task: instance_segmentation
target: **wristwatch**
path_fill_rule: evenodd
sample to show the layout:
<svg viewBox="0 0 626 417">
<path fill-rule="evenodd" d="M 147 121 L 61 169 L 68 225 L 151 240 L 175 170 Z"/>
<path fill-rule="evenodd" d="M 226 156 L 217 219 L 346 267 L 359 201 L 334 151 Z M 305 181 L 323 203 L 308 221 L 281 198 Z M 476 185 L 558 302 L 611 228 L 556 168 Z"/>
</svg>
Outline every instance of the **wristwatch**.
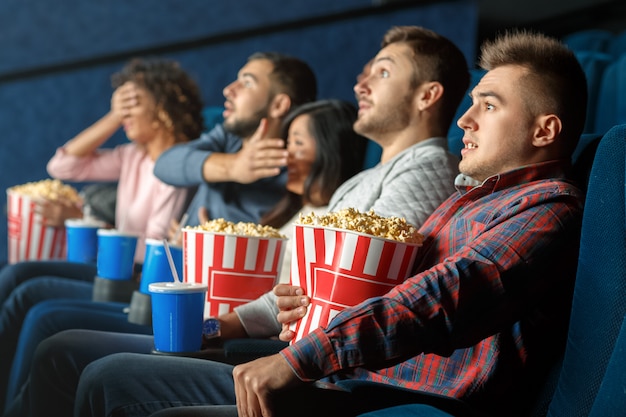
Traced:
<svg viewBox="0 0 626 417">
<path fill-rule="evenodd" d="M 203 323 L 202 333 L 204 338 L 208 339 L 220 337 L 220 321 L 216 318 L 207 318 Z"/>
</svg>

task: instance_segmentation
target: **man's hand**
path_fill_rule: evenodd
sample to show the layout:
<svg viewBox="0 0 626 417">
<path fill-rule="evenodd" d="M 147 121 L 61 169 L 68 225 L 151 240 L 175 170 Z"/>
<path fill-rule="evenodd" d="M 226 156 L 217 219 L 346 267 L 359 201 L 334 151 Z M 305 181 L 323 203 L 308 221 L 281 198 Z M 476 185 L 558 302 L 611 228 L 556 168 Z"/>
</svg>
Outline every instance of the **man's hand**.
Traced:
<svg viewBox="0 0 626 417">
<path fill-rule="evenodd" d="M 251 138 L 245 141 L 240 151 L 234 155 L 233 161 L 229 169 L 232 180 L 244 184 L 251 183 L 260 179 L 279 175 L 281 167 L 287 166 L 287 152 L 284 141 L 279 138 L 267 138 L 268 123 L 266 119 L 262 119 L 256 131 Z"/>
<path fill-rule="evenodd" d="M 260 416 L 269 417 L 274 416 L 270 399 L 273 392 L 303 384 L 285 360 L 279 353 L 271 356 L 258 359 L 235 367 L 233 373 L 238 413 L 239 417 L 256 417 Z M 297 414 L 296 409 L 293 414 Z"/>
<path fill-rule="evenodd" d="M 280 340 L 287 342 L 291 341 L 295 337 L 295 333 L 290 329 L 290 325 L 300 319 L 306 314 L 310 301 L 310 297 L 304 295 L 304 290 L 300 287 L 293 286 L 286 284 L 280 284 L 274 287 L 273 291 L 277 298 L 276 302 L 279 309 L 277 317 L 278 321 L 282 324 L 282 330 L 279 336 Z"/>
</svg>

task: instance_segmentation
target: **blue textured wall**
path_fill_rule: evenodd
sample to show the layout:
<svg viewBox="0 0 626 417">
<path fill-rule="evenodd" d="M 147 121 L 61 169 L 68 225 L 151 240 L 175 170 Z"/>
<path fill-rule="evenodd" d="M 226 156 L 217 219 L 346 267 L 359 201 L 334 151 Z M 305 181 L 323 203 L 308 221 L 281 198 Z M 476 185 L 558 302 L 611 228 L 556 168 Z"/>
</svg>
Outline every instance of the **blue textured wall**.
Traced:
<svg viewBox="0 0 626 417">
<path fill-rule="evenodd" d="M 320 97 L 353 98 L 352 85 L 363 64 L 377 52 L 382 35 L 392 25 L 415 24 L 431 28 L 450 38 L 465 52 L 469 62 L 474 63 L 477 26 L 477 11 L 473 1 L 425 2 L 421 5 L 385 7 L 373 6 L 371 0 L 317 0 L 313 2 L 298 0 L 238 0 L 234 1 L 116 0 L 3 0 L 0 4 L 0 150 L 0 190 L 13 185 L 46 178 L 45 164 L 56 148 L 98 118 L 108 110 L 111 91 L 109 77 L 132 56 L 160 55 L 178 60 L 199 82 L 207 105 L 223 104 L 222 87 L 231 82 L 249 54 L 261 50 L 274 50 L 299 56 L 311 64 L 318 78 Z M 0 219 L 0 261 L 6 260 L 6 215 Z M 6 196 L 1 193 L 0 204 L 6 206 Z M 113 144 L 124 140 L 120 133 Z"/>
</svg>

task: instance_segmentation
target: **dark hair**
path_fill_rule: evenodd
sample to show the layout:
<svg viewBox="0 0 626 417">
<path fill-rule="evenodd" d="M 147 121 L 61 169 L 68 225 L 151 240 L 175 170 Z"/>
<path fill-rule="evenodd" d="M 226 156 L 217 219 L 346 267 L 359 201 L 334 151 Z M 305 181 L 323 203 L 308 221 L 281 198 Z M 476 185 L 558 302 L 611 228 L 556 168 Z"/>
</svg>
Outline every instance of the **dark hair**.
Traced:
<svg viewBox="0 0 626 417">
<path fill-rule="evenodd" d="M 441 103 L 439 122 L 440 128 L 447 132 L 454 119 L 458 106 L 465 95 L 469 86 L 470 77 L 466 59 L 460 49 L 448 39 L 430 30 L 416 26 L 394 26 L 383 36 L 382 48 L 393 43 L 404 43 L 413 51 L 414 78 L 411 87 L 416 88 L 424 82 L 437 81 L 443 86 L 444 92 Z"/>
<path fill-rule="evenodd" d="M 307 63 L 297 58 L 287 55 L 275 52 L 257 52 L 249 57 L 248 61 L 263 59 L 270 61 L 273 65 L 271 76 L 278 85 L 273 87 L 273 94 L 286 93 L 291 99 L 291 105 L 294 107 L 315 100 L 317 95 L 317 85 L 316 78 L 312 70 Z"/>
<path fill-rule="evenodd" d="M 202 114 L 203 104 L 198 86 L 195 82 L 180 66 L 177 62 L 158 58 L 141 59 L 135 58 L 130 61 L 118 72 L 111 77 L 113 88 L 117 88 L 126 82 L 130 81 L 145 89 L 153 96 L 156 106 L 155 118 L 167 128 L 171 130 L 176 142 L 185 142 L 199 137 L 202 132 L 204 122 Z"/>
<path fill-rule="evenodd" d="M 363 136 L 357 134 L 353 129 L 353 124 L 357 117 L 357 112 L 355 106 L 343 100 L 321 100 L 302 105 L 292 110 L 283 121 L 282 136 L 286 138 L 290 126 L 294 119 L 305 114 L 309 116 L 309 129 L 316 142 L 316 156 L 310 172 L 304 183 L 304 192 L 303 196 L 290 192 L 269 212 L 263 218 L 261 223 L 281 227 L 302 208 L 302 200 L 313 201 L 313 193 L 319 194 L 320 199 L 319 204 L 328 204 L 332 195 L 339 186 L 362 169 L 367 141 Z"/>
<path fill-rule="evenodd" d="M 556 114 L 562 121 L 561 135 L 565 140 L 562 148 L 566 155 L 571 155 L 577 144 L 584 127 L 587 107 L 587 86 L 585 74 L 574 53 L 558 40 L 541 34 L 521 30 L 507 32 L 493 41 L 488 41 L 482 44 L 480 66 L 488 71 L 506 65 L 516 65 L 529 69 L 528 74 L 521 79 L 524 84 L 520 89 L 525 102 L 532 116 L 547 112 Z"/>
</svg>

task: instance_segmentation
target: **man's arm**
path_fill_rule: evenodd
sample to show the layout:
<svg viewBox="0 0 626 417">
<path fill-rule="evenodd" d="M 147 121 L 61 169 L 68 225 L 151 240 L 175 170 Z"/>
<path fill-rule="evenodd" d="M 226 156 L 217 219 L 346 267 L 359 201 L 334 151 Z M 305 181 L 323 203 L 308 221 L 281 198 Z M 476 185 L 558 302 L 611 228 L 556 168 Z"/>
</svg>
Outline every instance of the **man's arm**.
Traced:
<svg viewBox="0 0 626 417">
<path fill-rule="evenodd" d="M 456 349 L 470 346 L 520 320 L 530 305 L 542 299 L 549 291 L 562 287 L 565 293 L 568 275 L 555 273 L 552 265 L 561 265 L 576 256 L 573 246 L 579 232 L 580 212 L 570 204 L 559 202 L 535 205 L 536 201 L 529 199 L 511 207 L 508 217 L 494 219 L 494 224 L 476 225 L 474 230 L 456 230 L 460 235 L 465 235 L 454 254 L 392 289 L 386 296 L 370 299 L 337 315 L 325 330 L 317 329 L 301 340 L 281 352 L 302 380 L 316 380 L 342 370 L 357 368 L 380 369 L 395 365 L 403 360 L 425 352 L 446 356 Z M 471 225 L 459 217 L 455 225 L 467 227 Z M 454 239 L 459 237 L 445 233 L 444 239 Z"/>
<path fill-rule="evenodd" d="M 202 169 L 203 177 L 206 182 L 236 182 L 244 184 L 251 183 L 260 179 L 279 175 L 281 167 L 286 166 L 287 160 L 287 153 L 283 139 L 265 137 L 267 133 L 267 119 L 262 119 L 255 133 L 248 139 L 243 141 L 241 149 L 235 153 L 222 153 L 214 152 L 205 160 Z"/>
<path fill-rule="evenodd" d="M 204 182 L 203 173 L 202 171 L 205 160 L 214 152 L 237 152 L 241 147 L 241 139 L 227 133 L 224 129 L 222 125 L 218 125 L 209 132 L 202 134 L 199 138 L 189 142 L 175 145 L 162 153 L 155 163 L 154 172 L 155 176 L 167 184 L 180 187 L 187 187 L 196 186 Z"/>
<path fill-rule="evenodd" d="M 205 182 L 236 182 L 244 184 L 253 182 L 259 179 L 278 175 L 281 167 L 285 166 L 287 154 L 282 139 L 264 138 L 267 122 L 263 119 L 254 135 L 249 139 L 245 141 L 225 131 L 222 125 L 218 126 L 208 133 L 203 134 L 200 138 L 189 143 L 176 145 L 163 153 L 156 162 L 154 172 L 157 177 L 167 184 L 178 186 L 195 186 Z"/>
</svg>

